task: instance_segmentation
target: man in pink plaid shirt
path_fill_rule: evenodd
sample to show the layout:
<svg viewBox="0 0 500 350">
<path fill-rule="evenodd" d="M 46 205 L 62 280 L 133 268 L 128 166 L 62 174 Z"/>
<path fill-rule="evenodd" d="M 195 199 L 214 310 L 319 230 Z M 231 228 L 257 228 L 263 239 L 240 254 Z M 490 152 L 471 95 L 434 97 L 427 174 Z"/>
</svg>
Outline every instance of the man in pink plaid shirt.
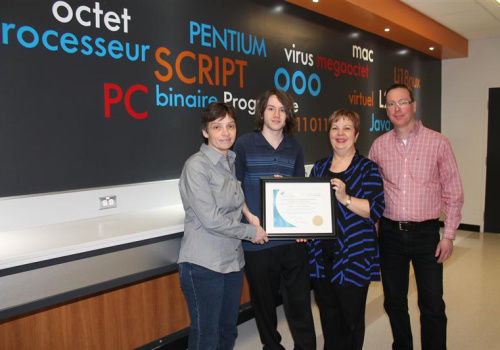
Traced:
<svg viewBox="0 0 500 350">
<path fill-rule="evenodd" d="M 394 84 L 385 91 L 387 115 L 395 128 L 374 140 L 368 157 L 377 163 L 384 182 L 386 208 L 379 224 L 379 236 L 381 271 L 385 298 L 384 306 L 390 320 L 394 340 L 392 348 L 396 350 L 413 349 L 413 344 L 408 307 L 409 265 L 411 260 L 414 269 L 418 294 L 418 303 L 421 314 L 421 341 L 423 350 L 446 350 L 446 332 L 447 320 L 443 295 L 443 262 L 449 258 L 453 251 L 453 240 L 461 219 L 461 210 L 464 199 L 461 181 L 453 151 L 447 138 L 441 134 L 423 126 L 421 121 L 415 119 L 417 104 L 410 89 L 402 84 Z M 439 219 L 443 209 L 445 216 L 445 225 L 441 238 Z"/>
</svg>

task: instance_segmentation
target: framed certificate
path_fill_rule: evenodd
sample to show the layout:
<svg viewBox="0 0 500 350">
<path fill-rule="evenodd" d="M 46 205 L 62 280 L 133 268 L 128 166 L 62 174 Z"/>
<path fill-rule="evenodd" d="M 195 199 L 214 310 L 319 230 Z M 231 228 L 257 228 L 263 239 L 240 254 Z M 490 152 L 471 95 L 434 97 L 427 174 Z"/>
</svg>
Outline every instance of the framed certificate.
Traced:
<svg viewBox="0 0 500 350">
<path fill-rule="evenodd" d="M 299 238 L 312 239 L 326 239 L 337 238 L 335 226 L 337 202 L 329 178 L 266 177 L 260 179 L 261 184 L 262 216 L 262 225 L 270 239 L 295 239 Z"/>
</svg>

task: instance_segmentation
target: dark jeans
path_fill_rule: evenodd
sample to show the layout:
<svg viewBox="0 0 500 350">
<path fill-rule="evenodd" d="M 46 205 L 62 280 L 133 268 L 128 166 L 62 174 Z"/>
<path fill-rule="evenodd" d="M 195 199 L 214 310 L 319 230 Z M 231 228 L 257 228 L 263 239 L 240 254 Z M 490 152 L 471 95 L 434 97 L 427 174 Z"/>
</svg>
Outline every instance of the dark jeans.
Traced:
<svg viewBox="0 0 500 350">
<path fill-rule="evenodd" d="M 409 269 L 410 260 L 412 262 L 416 280 L 418 295 L 418 304 L 420 311 L 421 334 L 422 350 L 446 350 L 446 338 L 447 318 L 445 312 L 445 304 L 443 298 L 443 265 L 438 263 L 435 251 L 440 240 L 439 227 L 439 222 L 435 221 L 424 226 L 405 231 L 401 231 L 395 226 L 382 219 L 380 223 L 379 234 L 380 256 L 382 277 L 385 299 L 384 306 L 390 320 L 394 339 L 393 349 L 402 350 L 413 349 L 413 344 L 408 307 Z"/>
<path fill-rule="evenodd" d="M 247 277 L 252 305 L 259 334 L 265 350 L 282 350 L 286 349 L 280 344 L 281 336 L 277 329 L 277 318 L 276 309 L 278 305 L 280 292 L 283 298 L 283 306 L 293 340 L 295 350 L 316 350 L 316 338 L 311 308 L 311 292 L 308 265 L 308 256 L 306 244 L 293 243 L 256 251 L 245 251 L 245 272 Z"/>
<path fill-rule="evenodd" d="M 365 329 L 365 318 L 366 302 L 368 290 L 368 285 L 363 287 L 351 286 L 343 286 L 335 283 L 331 283 L 328 279 L 322 278 L 321 279 L 313 278 L 312 281 L 315 295 L 315 299 L 319 309 L 324 339 L 324 350 L 362 350 L 364 341 Z"/>
<path fill-rule="evenodd" d="M 216 272 L 194 264 L 184 262 L 179 264 L 179 271 L 181 286 L 187 302 L 191 321 L 188 345 L 188 350 L 232 350 L 237 336 L 237 323 L 243 278 L 243 271 L 234 272 L 225 274 Z"/>
</svg>

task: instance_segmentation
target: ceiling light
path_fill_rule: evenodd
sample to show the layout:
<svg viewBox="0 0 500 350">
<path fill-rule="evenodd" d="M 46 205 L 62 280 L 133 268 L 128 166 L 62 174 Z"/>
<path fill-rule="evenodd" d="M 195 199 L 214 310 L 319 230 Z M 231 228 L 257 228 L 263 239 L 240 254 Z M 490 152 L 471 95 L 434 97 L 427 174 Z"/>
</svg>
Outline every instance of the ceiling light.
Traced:
<svg viewBox="0 0 500 350">
<path fill-rule="evenodd" d="M 281 5 L 277 5 L 279 6 L 274 7 L 273 12 L 276 13 L 281 13 L 283 10 L 283 6 Z"/>
<path fill-rule="evenodd" d="M 429 50 L 432 51 L 436 48 L 433 47 L 429 47 Z"/>
<path fill-rule="evenodd" d="M 390 28 L 385 28 L 384 31 L 386 32 L 390 32 Z"/>
<path fill-rule="evenodd" d="M 320 1 L 318 0 L 313 0 L 314 3 L 318 3 Z M 498 1 L 500 0 L 496 0 Z"/>
</svg>

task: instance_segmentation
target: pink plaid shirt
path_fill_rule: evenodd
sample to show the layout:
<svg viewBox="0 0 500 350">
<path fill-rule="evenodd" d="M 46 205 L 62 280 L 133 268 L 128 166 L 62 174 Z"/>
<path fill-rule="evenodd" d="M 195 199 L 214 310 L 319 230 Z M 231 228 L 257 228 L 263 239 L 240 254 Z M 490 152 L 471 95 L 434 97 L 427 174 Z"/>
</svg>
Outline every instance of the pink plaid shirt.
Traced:
<svg viewBox="0 0 500 350">
<path fill-rule="evenodd" d="M 384 216 L 395 221 L 410 221 L 419 222 L 432 219 L 440 218 L 442 207 L 444 201 L 445 224 L 443 238 L 454 239 L 456 230 L 460 224 L 461 216 L 461 210 L 464 200 L 462 185 L 455 158 L 450 144 L 447 138 L 441 134 L 423 126 L 420 120 L 416 120 L 416 125 L 409 135 L 406 146 L 393 129 L 377 138 L 370 149 L 369 158 L 377 163 L 384 182 L 385 199 L 386 205 Z"/>
</svg>

